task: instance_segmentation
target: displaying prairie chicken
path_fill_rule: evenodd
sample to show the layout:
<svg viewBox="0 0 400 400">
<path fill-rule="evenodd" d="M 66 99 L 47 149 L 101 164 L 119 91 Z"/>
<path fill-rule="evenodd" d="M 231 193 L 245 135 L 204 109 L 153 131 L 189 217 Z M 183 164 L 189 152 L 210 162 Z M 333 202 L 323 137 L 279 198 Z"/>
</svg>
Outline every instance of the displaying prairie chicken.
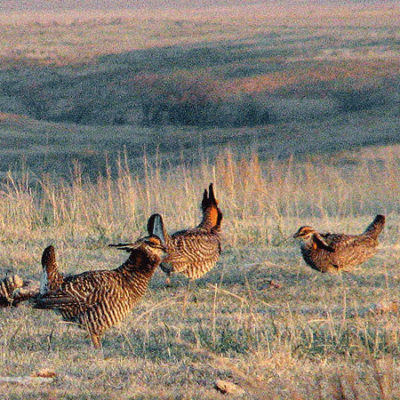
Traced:
<svg viewBox="0 0 400 400">
<path fill-rule="evenodd" d="M 131 253 L 128 260 L 119 267 L 113 270 L 88 271 L 78 275 L 64 277 L 62 283 L 52 291 L 50 281 L 48 285 L 49 291 L 42 290 L 42 293 L 35 301 L 34 307 L 41 309 L 53 309 L 60 312 L 64 320 L 74 322 L 78 324 L 89 332 L 93 345 L 97 348 L 101 347 L 100 339 L 105 330 L 122 321 L 131 310 L 135 304 L 145 293 L 149 282 L 155 270 L 162 260 L 166 256 L 164 240 L 161 227 L 162 219 L 160 215 L 153 216 L 152 229 L 147 236 L 129 245 L 115 245 Z M 42 283 L 49 280 L 48 269 L 44 268 L 43 274 L 47 274 L 47 278 L 42 278 Z"/>
<path fill-rule="evenodd" d="M 166 232 L 164 226 L 162 225 L 163 232 L 165 237 L 168 255 L 160 266 L 163 271 L 167 274 L 166 284 L 169 285 L 170 281 L 170 274 L 176 272 L 181 273 L 191 279 L 197 279 L 212 269 L 215 265 L 221 252 L 221 238 L 220 234 L 223 215 L 221 211 L 218 207 L 218 202 L 215 197 L 214 193 L 213 184 L 211 183 L 208 190 L 204 190 L 201 206 L 203 215 L 202 220 L 197 227 L 176 232 L 170 235 Z"/>
<path fill-rule="evenodd" d="M 166 284 L 169 285 L 171 272 L 179 272 L 191 279 L 197 279 L 213 268 L 217 261 L 221 252 L 221 239 L 220 235 L 223 216 L 222 212 L 218 207 L 218 202 L 215 197 L 212 182 L 209 186 L 209 190 L 205 189 L 201 205 L 203 215 L 202 220 L 198 226 L 194 228 L 178 231 L 171 235 L 168 234 L 162 221 L 160 227 L 164 237 L 168 255 L 160 265 L 161 269 L 167 274 Z M 148 223 L 148 230 L 152 230 L 157 213 L 149 218 Z M 127 244 L 119 244 L 119 248 Z"/>
<path fill-rule="evenodd" d="M 301 239 L 301 252 L 306 263 L 312 268 L 321 272 L 328 272 L 349 271 L 353 267 L 366 261 L 377 253 L 378 237 L 382 231 L 385 223 L 385 217 L 382 215 L 377 215 L 374 220 L 367 228 L 364 233 L 357 235 L 338 234 L 328 233 L 319 233 L 309 226 L 303 226 L 294 234 L 294 238 Z"/>
</svg>

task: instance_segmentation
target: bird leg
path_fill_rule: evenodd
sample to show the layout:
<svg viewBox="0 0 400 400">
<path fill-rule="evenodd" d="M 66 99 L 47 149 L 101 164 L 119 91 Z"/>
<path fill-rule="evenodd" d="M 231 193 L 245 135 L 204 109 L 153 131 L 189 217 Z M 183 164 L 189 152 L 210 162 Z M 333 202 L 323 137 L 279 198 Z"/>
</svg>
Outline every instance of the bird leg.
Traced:
<svg viewBox="0 0 400 400">
<path fill-rule="evenodd" d="M 91 338 L 94 348 L 99 349 L 101 349 L 102 346 L 101 345 L 100 339 L 98 335 L 93 333 L 89 336 L 91 336 Z"/>
<path fill-rule="evenodd" d="M 172 286 L 171 283 L 171 273 L 172 272 L 168 271 L 166 273 L 167 276 L 165 280 L 165 286 L 168 287 L 168 288 Z"/>
</svg>

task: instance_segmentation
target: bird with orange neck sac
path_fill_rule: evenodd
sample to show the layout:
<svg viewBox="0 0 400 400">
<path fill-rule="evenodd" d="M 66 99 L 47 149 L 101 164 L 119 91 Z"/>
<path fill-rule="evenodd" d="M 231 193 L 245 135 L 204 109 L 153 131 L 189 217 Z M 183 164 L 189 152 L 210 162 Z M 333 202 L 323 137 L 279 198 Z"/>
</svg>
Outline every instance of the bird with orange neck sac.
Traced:
<svg viewBox="0 0 400 400">
<path fill-rule="evenodd" d="M 181 273 L 191 279 L 196 279 L 201 277 L 214 267 L 218 259 L 221 252 L 221 223 L 224 216 L 218 206 L 218 202 L 215 197 L 213 185 L 211 182 L 208 191 L 205 188 L 201 205 L 202 213 L 202 219 L 200 223 L 197 227 L 187 229 L 175 232 L 171 235 L 168 234 L 162 222 L 160 227 L 166 244 L 168 255 L 159 266 L 167 274 L 166 285 L 170 286 L 170 277 L 172 273 Z M 148 230 L 152 230 L 154 223 L 154 216 L 151 216 L 148 222 Z"/>
<path fill-rule="evenodd" d="M 52 309 L 61 313 L 64 320 L 76 323 L 82 328 L 88 331 L 95 349 L 101 347 L 100 339 L 104 331 L 123 320 L 146 291 L 151 278 L 162 260 L 167 256 L 166 247 L 161 228 L 162 222 L 161 216 L 157 214 L 153 218 L 149 235 L 129 244 L 115 246 L 130 253 L 129 259 L 119 267 L 113 270 L 88 271 L 81 274 L 63 277 L 63 281 L 53 290 L 46 288 L 34 301 L 34 307 L 40 309 Z"/>
<path fill-rule="evenodd" d="M 343 271 L 350 272 L 352 268 L 366 261 L 376 254 L 378 243 L 378 237 L 385 225 L 385 217 L 382 215 L 377 215 L 373 221 L 362 234 L 356 235 L 325 233 L 320 233 L 309 226 L 303 226 L 294 234 L 294 238 L 301 240 L 300 246 L 303 257 L 306 263 L 312 268 L 318 271 L 331 273 Z"/>
<path fill-rule="evenodd" d="M 221 253 L 221 223 L 224 216 L 218 206 L 218 202 L 215 197 L 213 185 L 212 182 L 209 186 L 209 190 L 205 189 L 201 205 L 202 215 L 202 219 L 199 225 L 194 228 L 178 231 L 170 235 L 163 229 L 167 247 L 168 255 L 160 265 L 161 269 L 167 274 L 166 285 L 170 285 L 170 277 L 172 273 L 181 273 L 191 279 L 198 279 L 212 269 L 215 265 Z"/>
</svg>

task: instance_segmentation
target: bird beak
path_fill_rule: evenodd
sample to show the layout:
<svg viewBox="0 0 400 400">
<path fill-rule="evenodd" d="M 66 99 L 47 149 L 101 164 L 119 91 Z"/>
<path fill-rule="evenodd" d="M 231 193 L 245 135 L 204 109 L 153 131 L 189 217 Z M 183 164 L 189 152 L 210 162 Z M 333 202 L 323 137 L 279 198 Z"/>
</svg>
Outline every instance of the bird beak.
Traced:
<svg viewBox="0 0 400 400">
<path fill-rule="evenodd" d="M 163 260 L 169 256 L 168 251 L 167 253 L 167 249 L 164 245 L 161 249 L 162 249 L 163 253 L 161 256 L 161 260 Z"/>
</svg>

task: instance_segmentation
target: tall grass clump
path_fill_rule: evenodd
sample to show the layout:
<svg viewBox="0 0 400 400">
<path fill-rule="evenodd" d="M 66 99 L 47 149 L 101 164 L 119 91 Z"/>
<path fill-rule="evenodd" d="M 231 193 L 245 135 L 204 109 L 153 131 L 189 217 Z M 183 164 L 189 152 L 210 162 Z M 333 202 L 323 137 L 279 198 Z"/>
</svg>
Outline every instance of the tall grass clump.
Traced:
<svg viewBox="0 0 400 400">
<path fill-rule="evenodd" d="M 215 162 L 204 160 L 198 165 L 183 165 L 166 169 L 162 161 L 151 162 L 144 156 L 142 170 L 135 174 L 130 170 L 128 160 L 123 158 L 115 161 L 116 175 L 111 175 L 111 167 L 96 179 L 90 179 L 83 175 L 77 162 L 73 167 L 70 179 L 58 180 L 45 176 L 35 180 L 27 172 L 18 178 L 10 171 L 1 186 L 0 226 L 3 231 L 11 232 L 17 230 L 42 231 L 48 229 L 66 230 L 73 236 L 78 235 L 89 236 L 94 234 L 109 238 L 114 238 L 143 229 L 146 218 L 153 212 L 160 212 L 165 215 L 171 227 L 195 224 L 198 219 L 201 194 L 209 182 L 215 182 L 225 217 L 225 229 L 233 240 L 240 237 L 244 240 L 251 235 L 254 240 L 272 241 L 271 232 L 285 234 L 302 220 L 336 220 L 356 217 L 366 221 L 377 212 L 386 214 L 398 211 L 396 206 L 400 190 L 397 184 L 400 178 L 398 154 L 390 153 L 383 159 L 361 158 L 355 162 L 325 162 L 317 158 L 299 162 L 291 158 L 285 161 L 276 160 L 261 162 L 256 153 L 248 157 L 240 156 L 229 150 L 217 155 Z"/>
</svg>

